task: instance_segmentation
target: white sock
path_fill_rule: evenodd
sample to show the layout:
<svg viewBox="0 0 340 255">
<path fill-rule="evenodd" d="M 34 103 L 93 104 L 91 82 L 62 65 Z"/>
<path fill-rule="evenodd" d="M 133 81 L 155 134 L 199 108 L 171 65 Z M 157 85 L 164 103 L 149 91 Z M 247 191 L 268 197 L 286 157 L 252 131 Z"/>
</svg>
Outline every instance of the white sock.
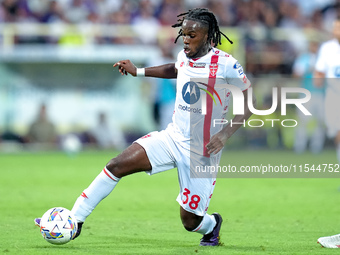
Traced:
<svg viewBox="0 0 340 255">
<path fill-rule="evenodd" d="M 336 152 L 338 161 L 340 164 L 340 143 L 339 143 L 336 148 Z"/>
<path fill-rule="evenodd" d="M 211 233 L 214 228 L 216 224 L 216 220 L 214 216 L 213 215 L 205 214 L 202 221 L 198 227 L 191 232 L 195 232 L 203 234 L 203 235 Z"/>
<path fill-rule="evenodd" d="M 84 190 L 80 197 L 76 201 L 71 211 L 73 212 L 78 222 L 84 222 L 87 217 L 91 214 L 94 209 L 99 203 L 103 199 L 110 194 L 120 179 L 116 177 L 105 167 L 101 173 L 97 176 L 87 189 Z"/>
</svg>

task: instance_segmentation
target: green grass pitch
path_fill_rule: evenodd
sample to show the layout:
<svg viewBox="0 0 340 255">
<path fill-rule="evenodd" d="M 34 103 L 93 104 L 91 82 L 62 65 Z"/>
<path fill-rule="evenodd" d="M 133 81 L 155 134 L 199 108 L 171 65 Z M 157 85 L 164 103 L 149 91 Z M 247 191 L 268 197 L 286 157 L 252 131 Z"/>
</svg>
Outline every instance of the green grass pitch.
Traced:
<svg viewBox="0 0 340 255">
<path fill-rule="evenodd" d="M 175 200 L 179 190 L 176 171 L 174 170 L 152 176 L 141 173 L 126 177 L 117 186 L 113 193 L 100 203 L 88 219 L 79 238 L 65 245 L 57 246 L 47 243 L 41 236 L 38 228 L 34 226 L 33 219 L 41 215 L 48 209 L 55 206 L 61 206 L 71 209 L 75 200 L 102 169 L 108 160 L 117 153 L 103 152 L 84 152 L 72 158 L 62 153 L 25 153 L 0 155 L 0 254 L 152 254 L 310 254 L 338 254 L 339 250 L 321 248 L 315 241 L 321 236 L 340 233 L 340 212 L 339 197 L 340 178 L 218 178 L 216 187 L 209 209 L 209 213 L 218 212 L 223 216 L 224 220 L 221 231 L 222 247 L 199 247 L 200 234 L 189 233 L 182 227 L 179 215 L 179 206 Z M 319 155 L 306 154 L 296 155 L 287 151 L 240 151 L 229 151 L 223 155 L 222 164 L 242 162 L 249 164 L 258 164 L 262 162 L 276 164 L 287 163 L 336 163 L 335 151 L 326 151 Z"/>
</svg>

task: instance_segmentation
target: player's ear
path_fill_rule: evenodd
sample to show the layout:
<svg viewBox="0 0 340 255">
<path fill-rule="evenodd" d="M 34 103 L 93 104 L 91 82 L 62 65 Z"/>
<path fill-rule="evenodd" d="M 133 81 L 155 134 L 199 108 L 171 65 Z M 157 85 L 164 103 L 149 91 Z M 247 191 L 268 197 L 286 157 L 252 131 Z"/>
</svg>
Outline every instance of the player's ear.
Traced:
<svg viewBox="0 0 340 255">
<path fill-rule="evenodd" d="M 208 33 L 206 33 L 204 37 L 204 41 L 208 44 L 210 45 L 211 41 L 210 43 L 211 40 L 209 40 L 208 35 Z"/>
</svg>

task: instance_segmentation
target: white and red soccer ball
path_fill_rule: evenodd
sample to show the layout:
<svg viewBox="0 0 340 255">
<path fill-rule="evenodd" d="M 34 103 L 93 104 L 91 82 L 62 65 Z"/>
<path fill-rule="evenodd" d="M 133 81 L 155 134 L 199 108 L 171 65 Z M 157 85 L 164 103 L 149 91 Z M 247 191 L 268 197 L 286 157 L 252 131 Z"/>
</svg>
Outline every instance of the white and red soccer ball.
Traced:
<svg viewBox="0 0 340 255">
<path fill-rule="evenodd" d="M 77 230 L 77 224 L 76 219 L 72 212 L 65 208 L 61 207 L 55 207 L 48 210 L 42 217 L 40 223 L 40 231 L 44 239 L 50 243 L 55 244 L 64 244 L 72 240 L 76 234 Z"/>
</svg>

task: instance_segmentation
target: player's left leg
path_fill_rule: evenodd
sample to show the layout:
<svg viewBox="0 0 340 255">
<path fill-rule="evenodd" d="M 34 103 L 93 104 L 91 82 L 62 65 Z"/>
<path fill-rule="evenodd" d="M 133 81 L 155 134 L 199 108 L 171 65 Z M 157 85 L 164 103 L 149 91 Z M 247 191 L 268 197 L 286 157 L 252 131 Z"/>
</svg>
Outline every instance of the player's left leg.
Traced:
<svg viewBox="0 0 340 255">
<path fill-rule="evenodd" d="M 199 245 L 204 246 L 215 246 L 219 245 L 219 234 L 223 217 L 216 213 L 211 215 L 207 214 L 209 203 L 211 199 L 216 182 L 215 174 L 204 172 L 205 173 L 196 172 L 197 169 L 202 169 L 207 166 L 217 166 L 221 155 L 217 155 L 209 157 L 204 157 L 201 155 L 185 150 L 180 150 L 181 159 L 177 160 L 177 164 L 180 188 L 180 194 L 178 195 L 177 200 L 181 207 L 180 214 L 183 225 L 186 230 L 199 233 L 203 235 Z"/>
<path fill-rule="evenodd" d="M 180 215 L 183 226 L 186 230 L 190 231 L 194 231 L 201 223 L 204 217 L 205 216 L 200 216 L 193 213 L 187 211 L 180 207 Z"/>
<path fill-rule="evenodd" d="M 196 232 L 202 234 L 203 236 L 200 242 L 200 246 L 215 246 L 219 245 L 220 234 L 220 230 L 222 222 L 222 217 L 217 213 L 211 214 L 213 215 L 205 214 L 204 216 L 200 216 L 193 213 L 187 211 L 180 206 L 180 214 L 183 226 L 187 230 L 192 232 Z"/>
</svg>

